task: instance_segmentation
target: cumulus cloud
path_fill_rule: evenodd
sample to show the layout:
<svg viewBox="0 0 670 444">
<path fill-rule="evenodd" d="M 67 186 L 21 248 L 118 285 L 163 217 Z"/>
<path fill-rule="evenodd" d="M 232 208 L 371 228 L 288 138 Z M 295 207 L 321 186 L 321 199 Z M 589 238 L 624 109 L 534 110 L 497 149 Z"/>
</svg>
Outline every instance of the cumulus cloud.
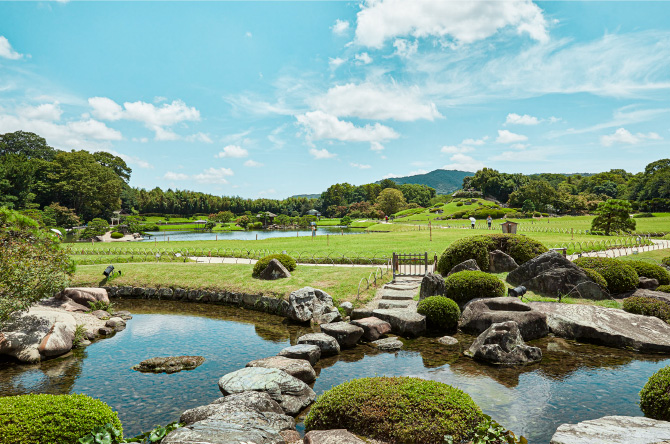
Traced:
<svg viewBox="0 0 670 444">
<path fill-rule="evenodd" d="M 262 167 L 264 164 L 261 163 L 253 160 L 252 159 L 248 159 L 250 160 L 245 161 L 243 165 L 246 167 Z"/>
<path fill-rule="evenodd" d="M 363 164 L 352 162 L 350 164 L 351 168 L 352 167 L 360 169 L 370 169 L 371 167 L 371 165 Z"/>
<path fill-rule="evenodd" d="M 193 176 L 193 179 L 200 183 L 221 184 L 227 184 L 229 183 L 226 177 L 235 175 L 231 169 L 221 167 L 223 168 L 209 168 L 205 170 L 201 173 Z"/>
<path fill-rule="evenodd" d="M 516 28 L 518 34 L 527 34 L 533 39 L 544 42 L 548 39 L 547 24 L 541 9 L 530 0 L 516 0 L 489 2 L 469 1 L 401 0 L 367 0 L 358 14 L 355 41 L 362 46 L 381 48 L 387 39 L 410 35 L 416 38 L 429 37 L 449 37 L 457 42 L 470 43 L 490 37 L 501 29 L 510 26 Z"/>
<path fill-rule="evenodd" d="M 335 58 L 329 58 L 329 64 L 330 68 L 334 70 L 346 62 L 346 59 L 340 58 L 341 57 L 337 57 Z"/>
<path fill-rule="evenodd" d="M 382 177 L 385 179 L 411 176 L 420 175 L 428 173 L 428 171 L 423 169 L 419 169 L 417 170 L 411 171 L 405 175 L 401 175 L 393 173 L 389 173 Z"/>
<path fill-rule="evenodd" d="M 465 171 L 474 172 L 481 169 L 485 166 L 482 162 L 477 160 L 470 156 L 463 154 L 459 153 L 453 155 L 450 159 L 451 163 L 444 166 L 441 168 L 448 170 L 458 170 Z"/>
<path fill-rule="evenodd" d="M 32 107 L 30 106 L 24 107 L 19 109 L 18 112 L 23 118 L 50 121 L 59 121 L 63 112 L 57 101 L 53 103 L 47 103 Z"/>
<path fill-rule="evenodd" d="M 242 158 L 247 157 L 249 153 L 247 150 L 237 145 L 229 145 L 224 147 L 222 151 L 215 155 L 215 157 L 220 158 Z"/>
<path fill-rule="evenodd" d="M 185 140 L 191 142 L 199 142 L 211 144 L 214 141 L 208 136 L 210 135 L 200 132 L 186 137 Z"/>
<path fill-rule="evenodd" d="M 0 36 L 0 57 L 12 60 L 16 60 L 21 59 L 23 55 L 15 51 L 12 47 L 8 40 L 4 36 Z"/>
<path fill-rule="evenodd" d="M 376 123 L 374 125 L 368 124 L 363 127 L 359 127 L 350 122 L 339 120 L 336 116 L 320 111 L 315 111 L 296 116 L 297 121 L 303 128 L 308 140 L 335 140 L 349 142 L 380 142 L 398 138 L 399 134 L 395 132 L 392 128 Z"/>
<path fill-rule="evenodd" d="M 377 142 L 371 142 L 371 147 L 369 148 L 373 151 L 380 152 L 384 150 L 385 148 L 381 143 Z"/>
<path fill-rule="evenodd" d="M 662 140 L 662 138 L 659 134 L 652 132 L 646 134 L 640 133 L 633 134 L 624 128 L 622 127 L 616 130 L 613 134 L 601 136 L 601 144 L 604 146 L 610 146 L 616 144 L 623 144 L 636 145 L 646 140 Z"/>
<path fill-rule="evenodd" d="M 408 58 L 414 55 L 418 50 L 418 41 L 411 42 L 405 39 L 395 39 L 393 45 L 395 49 L 395 53 L 394 54 L 400 57 L 404 58 Z"/>
<path fill-rule="evenodd" d="M 529 139 L 524 135 L 513 133 L 507 130 L 498 130 L 498 136 L 495 142 L 502 143 L 506 143 L 504 144 L 523 142 Z"/>
<path fill-rule="evenodd" d="M 348 21 L 342 20 L 337 19 L 335 23 L 331 28 L 334 34 L 339 35 L 345 35 L 348 31 L 350 27 L 350 23 Z"/>
<path fill-rule="evenodd" d="M 85 137 L 97 140 L 122 140 L 122 134 L 116 130 L 108 127 L 102 122 L 93 119 L 89 119 L 84 121 L 69 122 L 67 125 L 72 131 Z"/>
<path fill-rule="evenodd" d="M 178 181 L 188 180 L 189 176 L 186 174 L 181 173 L 177 173 L 170 171 L 169 171 L 164 174 L 163 178 L 167 180 Z"/>
<path fill-rule="evenodd" d="M 528 115 L 529 114 L 520 115 L 513 113 L 507 114 L 506 124 L 527 125 L 536 125 L 540 123 L 540 120 L 536 117 Z"/>
<path fill-rule="evenodd" d="M 320 149 L 312 148 L 308 151 L 314 158 L 319 159 L 327 159 L 336 157 L 336 154 L 330 152 L 326 149 Z"/>
<path fill-rule="evenodd" d="M 480 139 L 475 139 L 469 138 L 465 139 L 458 145 L 446 145 L 441 148 L 441 152 L 446 154 L 450 154 L 463 153 L 474 151 L 474 146 L 481 146 L 485 144 L 488 139 L 488 135 Z"/>
<path fill-rule="evenodd" d="M 312 104 L 315 108 L 338 117 L 356 117 L 373 120 L 394 120 L 401 121 L 432 120 L 442 117 L 434 103 L 424 100 L 418 87 L 402 87 L 398 85 L 383 85 L 370 82 L 357 84 L 351 83 L 335 86 L 329 89 L 326 94 L 319 96 L 312 100 Z"/>
<path fill-rule="evenodd" d="M 356 54 L 354 58 L 355 59 L 357 64 L 362 65 L 366 65 L 372 63 L 373 59 L 369 55 L 367 52 L 362 52 L 364 53 Z"/>
</svg>

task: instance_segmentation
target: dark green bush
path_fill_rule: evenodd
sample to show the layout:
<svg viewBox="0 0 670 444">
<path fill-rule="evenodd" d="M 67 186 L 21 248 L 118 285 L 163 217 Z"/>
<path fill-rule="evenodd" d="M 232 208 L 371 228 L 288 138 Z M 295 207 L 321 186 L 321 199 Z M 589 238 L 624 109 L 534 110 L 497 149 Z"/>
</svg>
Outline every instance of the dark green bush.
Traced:
<svg viewBox="0 0 670 444">
<path fill-rule="evenodd" d="M 668 293 L 670 293 L 670 285 L 661 285 L 655 290 L 658 291 Z"/>
<path fill-rule="evenodd" d="M 663 265 L 670 267 L 670 257 L 666 257 L 661 260 L 661 261 Z M 670 235 L 667 235 L 668 239 L 670 239 Z"/>
<path fill-rule="evenodd" d="M 638 275 L 639 276 L 643 276 L 652 279 L 658 280 L 659 284 L 664 285 L 670 284 L 670 273 L 666 269 L 659 265 L 640 260 L 626 260 L 625 263 L 634 268 Z"/>
<path fill-rule="evenodd" d="M 119 239 L 124 237 L 124 234 L 120 232 L 112 232 L 111 234 L 111 238 L 114 239 Z"/>
<path fill-rule="evenodd" d="M 294 271 L 296 268 L 296 261 L 291 257 L 285 254 L 276 254 L 272 255 L 266 256 L 256 262 L 253 269 L 252 274 L 253 277 L 258 277 L 263 270 L 267 267 L 269 263 L 272 259 L 276 259 L 290 271 Z"/>
<path fill-rule="evenodd" d="M 615 294 L 623 293 L 629 291 L 636 290 L 639 280 L 637 273 L 634 268 L 622 261 L 610 258 L 590 257 L 583 257 L 575 260 L 574 263 L 580 267 L 592 269 L 600 273 L 607 283 L 607 288 L 610 293 Z"/>
<path fill-rule="evenodd" d="M 463 202 L 460 202 L 460 201 L 456 203 L 457 208 L 458 207 L 463 206 Z"/>
<path fill-rule="evenodd" d="M 661 369 L 650 377 L 640 393 L 640 407 L 646 417 L 666 421 L 670 420 L 670 366 Z"/>
<path fill-rule="evenodd" d="M 506 287 L 504 283 L 495 276 L 481 271 L 463 271 L 452 274 L 445 279 L 445 296 L 453 300 L 461 307 L 471 300 L 477 298 L 485 298 L 500 297 L 505 295 Z"/>
<path fill-rule="evenodd" d="M 654 316 L 666 322 L 670 321 L 670 305 L 663 301 L 654 298 L 646 297 L 630 297 L 623 300 L 623 308 L 626 312 L 648 316 Z"/>
<path fill-rule="evenodd" d="M 440 257 L 436 270 L 444 276 L 456 265 L 468 259 L 475 259 L 480 269 L 485 271 L 489 269 L 489 252 L 498 249 L 513 257 L 518 264 L 522 264 L 535 257 L 547 251 L 546 247 L 536 240 L 521 235 L 509 234 L 489 234 L 471 236 L 457 240 L 448 247 Z"/>
<path fill-rule="evenodd" d="M 633 215 L 634 218 L 647 218 L 656 217 L 651 213 L 641 213 Z"/>
<path fill-rule="evenodd" d="M 603 276 L 595 270 L 590 268 L 584 268 L 580 267 L 582 271 L 584 271 L 586 275 L 590 278 L 600 286 L 605 289 L 607 288 L 607 283 Z"/>
<path fill-rule="evenodd" d="M 28 395 L 0 397 L 0 441 L 4 444 L 55 444 L 76 443 L 79 438 L 87 434 L 97 427 L 110 423 L 118 430 L 122 430 L 122 425 L 115 412 L 102 401 L 80 394 L 64 395 L 30 394 Z"/>
<path fill-rule="evenodd" d="M 440 330 L 449 331 L 453 331 L 457 329 L 459 317 L 461 313 L 457 303 L 447 297 L 441 296 L 431 296 L 419 302 L 417 308 L 417 312 L 425 316 L 430 327 Z"/>
<path fill-rule="evenodd" d="M 305 421 L 305 430 L 347 429 L 351 432 L 390 443 L 442 443 L 446 435 L 452 435 L 454 442 L 465 441 L 473 435 L 476 428 L 484 419 L 482 412 L 469 396 L 460 390 L 443 383 L 408 377 L 377 377 L 351 380 L 332 388 L 319 397 L 312 407 Z"/>
</svg>

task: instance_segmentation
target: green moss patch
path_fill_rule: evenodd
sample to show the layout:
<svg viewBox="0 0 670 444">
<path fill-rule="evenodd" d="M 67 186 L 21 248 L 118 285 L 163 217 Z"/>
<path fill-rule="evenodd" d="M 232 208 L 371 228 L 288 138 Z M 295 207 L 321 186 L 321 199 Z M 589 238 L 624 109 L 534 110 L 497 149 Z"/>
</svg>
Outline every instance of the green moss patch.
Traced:
<svg viewBox="0 0 670 444">
<path fill-rule="evenodd" d="M 650 377 L 640 393 L 640 407 L 646 417 L 666 421 L 670 420 L 670 365 L 660 370 Z"/>
</svg>

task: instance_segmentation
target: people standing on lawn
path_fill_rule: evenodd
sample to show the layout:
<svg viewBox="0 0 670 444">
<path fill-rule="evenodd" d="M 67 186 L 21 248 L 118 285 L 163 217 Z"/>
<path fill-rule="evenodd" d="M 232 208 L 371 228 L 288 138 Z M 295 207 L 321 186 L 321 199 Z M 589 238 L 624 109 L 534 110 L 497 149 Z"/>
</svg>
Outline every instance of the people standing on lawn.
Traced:
<svg viewBox="0 0 670 444">
<path fill-rule="evenodd" d="M 492 217 L 489 215 L 488 214 L 487 221 L 489 231 L 491 229 L 492 221 Z"/>
<path fill-rule="evenodd" d="M 475 218 L 471 216 L 469 219 L 471 223 L 471 228 L 474 229 L 475 227 L 476 220 Z"/>
</svg>

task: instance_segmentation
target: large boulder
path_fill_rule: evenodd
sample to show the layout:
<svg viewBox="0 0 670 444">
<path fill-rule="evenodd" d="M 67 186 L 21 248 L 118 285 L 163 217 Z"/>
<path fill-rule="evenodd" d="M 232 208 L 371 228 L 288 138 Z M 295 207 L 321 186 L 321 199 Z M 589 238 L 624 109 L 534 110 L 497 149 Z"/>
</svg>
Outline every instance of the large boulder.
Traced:
<svg viewBox="0 0 670 444">
<path fill-rule="evenodd" d="M 318 345 L 308 344 L 298 344 L 298 345 L 287 347 L 281 350 L 278 355 L 281 356 L 294 359 L 300 359 L 308 361 L 313 367 L 320 358 L 321 356 L 321 349 Z"/>
<path fill-rule="evenodd" d="M 651 290 L 655 290 L 659 286 L 659 282 L 657 279 L 640 276 L 638 282 L 638 288 Z"/>
<path fill-rule="evenodd" d="M 387 322 L 373 316 L 361 319 L 353 320 L 350 323 L 363 329 L 363 339 L 370 342 L 374 341 L 391 332 L 391 325 Z"/>
<path fill-rule="evenodd" d="M 426 331 L 426 320 L 425 316 L 419 314 L 414 311 L 407 309 L 377 309 L 373 311 L 373 316 L 389 323 L 393 333 L 401 336 L 418 337 Z"/>
<path fill-rule="evenodd" d="M 266 268 L 260 273 L 259 278 L 263 280 L 273 280 L 292 277 L 289 271 L 283 264 L 276 259 L 272 259 L 268 264 Z"/>
<path fill-rule="evenodd" d="M 266 392 L 273 399 L 278 402 L 286 414 L 294 416 L 314 401 L 316 397 L 315 392 L 302 381 L 281 370 L 273 368 L 247 367 L 223 376 L 219 381 L 219 387 L 224 396 L 247 391 L 253 391 Z"/>
<path fill-rule="evenodd" d="M 556 251 L 549 251 L 528 261 L 507 275 L 507 282 L 515 286 L 523 285 L 529 290 L 542 295 L 553 297 L 568 296 L 596 300 L 609 299 L 609 295 L 581 269 Z"/>
<path fill-rule="evenodd" d="M 102 302 L 109 305 L 109 299 L 107 290 L 103 288 L 87 287 L 73 287 L 71 288 L 66 288 L 58 294 L 58 297 L 63 298 L 68 298 L 79 304 L 90 307 L 90 302 Z"/>
<path fill-rule="evenodd" d="M 363 328 L 344 322 L 334 322 L 336 323 L 323 324 L 320 326 L 322 332 L 336 339 L 341 348 L 345 348 L 354 347 L 358 342 L 364 332 Z"/>
<path fill-rule="evenodd" d="M 433 296 L 440 295 L 444 295 L 445 291 L 445 285 L 444 278 L 440 274 L 432 273 L 427 273 L 423 278 L 421 284 L 419 296 L 419 300 L 422 300 L 428 297 Z"/>
<path fill-rule="evenodd" d="M 489 252 L 489 273 L 499 273 L 510 272 L 518 268 L 518 264 L 512 257 L 500 250 L 496 250 Z"/>
<path fill-rule="evenodd" d="M 659 300 L 666 303 L 670 306 L 670 294 L 663 292 L 639 288 L 635 292 L 631 293 L 629 297 L 638 297 L 651 298 Z"/>
<path fill-rule="evenodd" d="M 280 405 L 265 393 L 253 392 L 245 392 L 220 398 L 210 404 L 197 407 L 183 412 L 180 418 L 181 423 L 190 424 L 207 419 L 214 419 L 241 424 L 254 423 L 268 427 L 278 432 L 295 429 L 295 421 L 293 417 L 285 415 Z M 251 393 L 257 395 L 257 397 L 246 396 Z"/>
<path fill-rule="evenodd" d="M 340 353 L 340 346 L 336 339 L 333 337 L 324 333 L 309 333 L 298 338 L 297 343 L 300 344 L 309 344 L 318 346 L 320 348 L 322 357 L 336 355 Z"/>
<path fill-rule="evenodd" d="M 304 444 L 365 444 L 366 441 L 364 441 L 349 432 L 345 429 L 337 429 L 333 430 L 314 430 L 307 433 L 304 438 Z"/>
<path fill-rule="evenodd" d="M 643 352 L 651 352 L 670 353 L 670 325 L 655 317 L 634 314 L 618 309 L 582 304 L 566 304 L 547 302 L 532 302 L 528 304 L 534 309 L 545 314 L 547 318 L 547 324 L 551 332 L 558 337 L 596 343 L 616 348 L 631 349 Z"/>
<path fill-rule="evenodd" d="M 75 318 L 69 314 L 41 308 L 33 307 L 27 312 L 23 312 L 13 315 L 0 333 L 0 355 L 8 355 L 26 363 L 35 363 L 45 358 L 61 355 L 68 352 L 72 349 L 76 323 Z"/>
<path fill-rule="evenodd" d="M 670 441 L 670 422 L 663 421 L 642 417 L 614 416 L 607 416 L 599 419 L 585 421 L 575 424 L 564 424 L 560 425 L 551 440 L 550 444 L 662 444 Z"/>
<path fill-rule="evenodd" d="M 301 359 L 296 359 L 280 356 L 274 356 L 252 361 L 247 364 L 246 367 L 252 367 L 275 368 L 283 371 L 295 377 L 308 384 L 316 380 L 316 374 L 312 366 L 308 361 Z"/>
<path fill-rule="evenodd" d="M 204 362 L 205 358 L 201 356 L 176 356 L 172 357 L 158 357 L 147 359 L 132 367 L 132 369 L 140 372 L 163 373 L 175 373 L 184 370 L 191 370 L 196 368 Z"/>
<path fill-rule="evenodd" d="M 528 364 L 538 362 L 542 359 L 542 353 L 540 349 L 536 347 L 527 346 L 524 342 L 516 322 L 512 321 L 493 324 L 477 338 L 465 354 L 477 360 L 496 365 L 508 366 Z"/>
<path fill-rule="evenodd" d="M 455 273 L 462 271 L 481 271 L 475 259 L 469 259 L 456 265 L 448 272 L 447 277 Z"/>
<path fill-rule="evenodd" d="M 515 321 L 522 336 L 526 341 L 543 337 L 550 333 L 547 324 L 547 316 L 515 298 L 509 297 L 494 298 L 477 299 L 468 303 L 462 313 L 458 323 L 459 329 L 466 333 L 478 335 L 488 329 L 492 324 L 510 321 Z"/>
<path fill-rule="evenodd" d="M 339 312 L 333 305 L 333 301 L 331 296 L 321 290 L 310 287 L 305 287 L 291 293 L 289 297 L 289 306 L 287 316 L 291 319 L 300 322 L 313 322 L 318 324 L 332 322 L 340 318 Z"/>
<path fill-rule="evenodd" d="M 177 429 L 168 434 L 161 442 L 163 444 L 247 444 L 251 443 L 256 444 L 287 444 L 281 434 L 270 428 L 265 426 L 252 424 L 248 425 L 242 425 L 221 420 L 213 419 L 207 419 L 205 420 L 196 422 Z"/>
</svg>

